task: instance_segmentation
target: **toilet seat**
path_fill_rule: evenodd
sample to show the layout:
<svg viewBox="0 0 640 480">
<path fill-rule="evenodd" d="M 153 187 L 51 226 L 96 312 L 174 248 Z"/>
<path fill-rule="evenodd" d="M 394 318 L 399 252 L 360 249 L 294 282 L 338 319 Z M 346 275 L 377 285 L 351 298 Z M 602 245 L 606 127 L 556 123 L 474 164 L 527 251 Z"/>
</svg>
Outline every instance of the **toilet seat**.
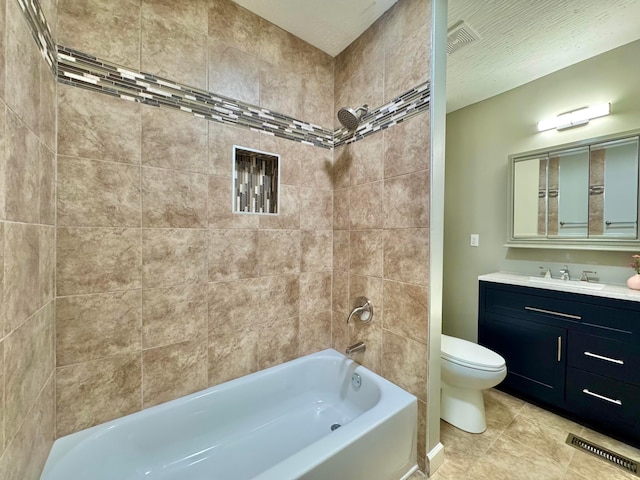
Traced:
<svg viewBox="0 0 640 480">
<path fill-rule="evenodd" d="M 505 369 L 505 359 L 498 354 L 480 345 L 458 338 L 441 334 L 441 359 L 472 369 L 493 372 L 497 372 Z"/>
</svg>

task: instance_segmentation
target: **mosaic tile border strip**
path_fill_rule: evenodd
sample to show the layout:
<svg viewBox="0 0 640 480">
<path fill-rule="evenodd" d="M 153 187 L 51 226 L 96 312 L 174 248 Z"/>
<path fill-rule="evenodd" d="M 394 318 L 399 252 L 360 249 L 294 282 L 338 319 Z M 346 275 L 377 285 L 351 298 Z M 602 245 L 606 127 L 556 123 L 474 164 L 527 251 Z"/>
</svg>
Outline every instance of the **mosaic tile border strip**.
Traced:
<svg viewBox="0 0 640 480">
<path fill-rule="evenodd" d="M 359 125 L 355 132 L 350 132 L 344 128 L 339 129 L 334 132 L 334 146 L 336 147 L 363 139 L 370 135 L 403 122 L 407 119 L 424 112 L 428 111 L 430 104 L 430 82 L 428 81 L 416 87 L 415 87 L 401 95 L 385 105 L 369 113 L 363 117 L 361 125 Z"/>
<path fill-rule="evenodd" d="M 38 0 L 16 0 L 23 13 L 33 37 L 43 58 L 49 66 L 54 76 L 57 76 L 57 49 L 46 18 L 42 10 Z"/>
<path fill-rule="evenodd" d="M 246 128 L 266 134 L 329 149 L 333 147 L 333 131 L 274 112 L 226 97 L 190 87 L 154 75 L 125 68 L 84 53 L 58 45 L 58 78 L 60 82 L 149 105 L 166 107 L 191 113 L 197 117 Z"/>
<path fill-rule="evenodd" d="M 266 134 L 324 148 L 331 148 L 360 140 L 428 110 L 430 102 L 430 83 L 426 82 L 406 92 L 385 105 L 367 114 L 355 132 L 342 128 L 334 131 L 281 114 L 229 98 L 173 82 L 154 75 L 123 68 L 90 55 L 62 46 L 58 46 L 58 77 L 60 82 L 149 105 L 166 107 L 184 111 L 205 119 L 247 128 Z"/>
<path fill-rule="evenodd" d="M 355 133 L 343 128 L 334 131 L 275 112 L 219 95 L 190 87 L 153 75 L 125 68 L 79 51 L 55 44 L 45 16 L 38 0 L 16 0 L 24 15 L 38 48 L 54 75 L 62 83 L 153 106 L 172 108 L 190 113 L 197 117 L 245 128 L 265 134 L 328 149 L 360 140 L 428 110 L 430 102 L 430 83 L 426 82 L 406 92 L 385 105 L 365 115 Z"/>
</svg>

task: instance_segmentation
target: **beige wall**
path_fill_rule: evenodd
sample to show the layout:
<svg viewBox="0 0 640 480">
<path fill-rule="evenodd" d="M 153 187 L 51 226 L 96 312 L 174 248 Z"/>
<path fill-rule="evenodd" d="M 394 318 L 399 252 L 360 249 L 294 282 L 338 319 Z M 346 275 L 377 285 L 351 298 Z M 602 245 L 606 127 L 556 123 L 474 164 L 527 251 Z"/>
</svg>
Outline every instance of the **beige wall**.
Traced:
<svg viewBox="0 0 640 480">
<path fill-rule="evenodd" d="M 418 457 L 423 469 L 425 455 L 427 362 L 429 222 L 429 113 L 424 113 L 389 129 L 335 150 L 334 222 L 333 346 L 342 352 L 348 343 L 365 341 L 367 352 L 355 358 L 369 368 L 411 392 L 419 398 Z M 429 79 L 430 32 L 431 3 L 424 0 L 407 0 L 395 6 L 336 58 L 336 110 L 342 106 L 356 107 L 363 104 L 378 105 Z M 347 328 L 345 321 L 357 297 L 363 295 L 370 297 L 376 310 L 372 324 L 359 324 L 357 320 Z"/>
<path fill-rule="evenodd" d="M 538 265 L 573 265 L 576 273 L 585 268 L 600 271 L 602 280 L 621 283 L 632 272 L 626 268 L 630 253 L 529 249 L 508 249 L 503 246 L 507 238 L 507 209 L 508 155 L 623 131 L 640 128 L 640 96 L 638 90 L 640 42 L 635 42 L 560 71 L 500 95 L 451 113 L 447 116 L 444 301 L 443 332 L 475 341 L 477 334 L 478 275 L 500 270 L 535 274 Z M 611 101 L 613 115 L 594 120 L 587 126 L 561 132 L 555 130 L 538 133 L 535 126 L 538 120 L 580 107 Z M 480 233 L 480 246 L 476 248 L 469 246 L 469 233 Z"/>
<path fill-rule="evenodd" d="M 0 123 L 0 479 L 35 479 L 39 477 L 55 434 L 54 350 L 55 274 L 55 107 L 56 81 L 48 66 L 42 58 L 18 3 L 14 0 L 1 0 L 0 5 Z M 44 8 L 49 18 L 55 17 L 55 2 L 45 2 Z"/>
<path fill-rule="evenodd" d="M 199 119 L 184 113 L 137 104 L 70 86 L 59 86 L 57 277 L 57 436 L 63 435 L 331 346 L 332 186 L 326 164 L 332 161 L 331 151 Z M 65 0 L 59 2 L 60 44 L 138 69 L 324 125 L 333 121 L 333 59 L 227 0 L 208 3 L 194 0 L 170 11 L 159 1 L 143 1 L 141 9 L 129 2 L 112 2 Z M 231 155 L 233 144 L 280 154 L 282 165 L 281 211 L 278 217 L 235 215 L 230 213 Z M 108 20 L 113 16 L 127 20 L 135 32 L 121 36 L 122 24 Z"/>
</svg>

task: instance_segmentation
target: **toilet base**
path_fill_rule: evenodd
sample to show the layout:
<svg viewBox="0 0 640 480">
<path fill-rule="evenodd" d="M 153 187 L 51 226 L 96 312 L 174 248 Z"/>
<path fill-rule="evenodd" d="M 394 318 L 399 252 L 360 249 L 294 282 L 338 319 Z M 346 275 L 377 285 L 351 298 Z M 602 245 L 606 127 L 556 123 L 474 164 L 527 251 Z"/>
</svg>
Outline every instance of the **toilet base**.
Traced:
<svg viewBox="0 0 640 480">
<path fill-rule="evenodd" d="M 472 433 L 483 433 L 486 429 L 486 420 L 483 394 L 482 390 L 454 387 L 442 383 L 441 394 L 441 407 L 440 417 L 447 422 L 460 429 Z"/>
</svg>

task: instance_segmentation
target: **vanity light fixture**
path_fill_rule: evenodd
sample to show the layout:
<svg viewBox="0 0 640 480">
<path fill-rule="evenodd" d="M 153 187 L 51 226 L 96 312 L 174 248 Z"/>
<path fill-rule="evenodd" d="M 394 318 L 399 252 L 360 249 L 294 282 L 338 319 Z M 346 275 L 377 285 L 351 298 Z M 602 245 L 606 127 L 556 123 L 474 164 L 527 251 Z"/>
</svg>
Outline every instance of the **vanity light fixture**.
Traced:
<svg viewBox="0 0 640 480">
<path fill-rule="evenodd" d="M 605 116 L 610 114 L 610 103 L 607 103 L 583 108 L 564 113 L 555 117 L 539 121 L 537 124 L 537 128 L 539 132 L 553 129 L 562 130 L 588 124 L 590 119 Z"/>
</svg>

